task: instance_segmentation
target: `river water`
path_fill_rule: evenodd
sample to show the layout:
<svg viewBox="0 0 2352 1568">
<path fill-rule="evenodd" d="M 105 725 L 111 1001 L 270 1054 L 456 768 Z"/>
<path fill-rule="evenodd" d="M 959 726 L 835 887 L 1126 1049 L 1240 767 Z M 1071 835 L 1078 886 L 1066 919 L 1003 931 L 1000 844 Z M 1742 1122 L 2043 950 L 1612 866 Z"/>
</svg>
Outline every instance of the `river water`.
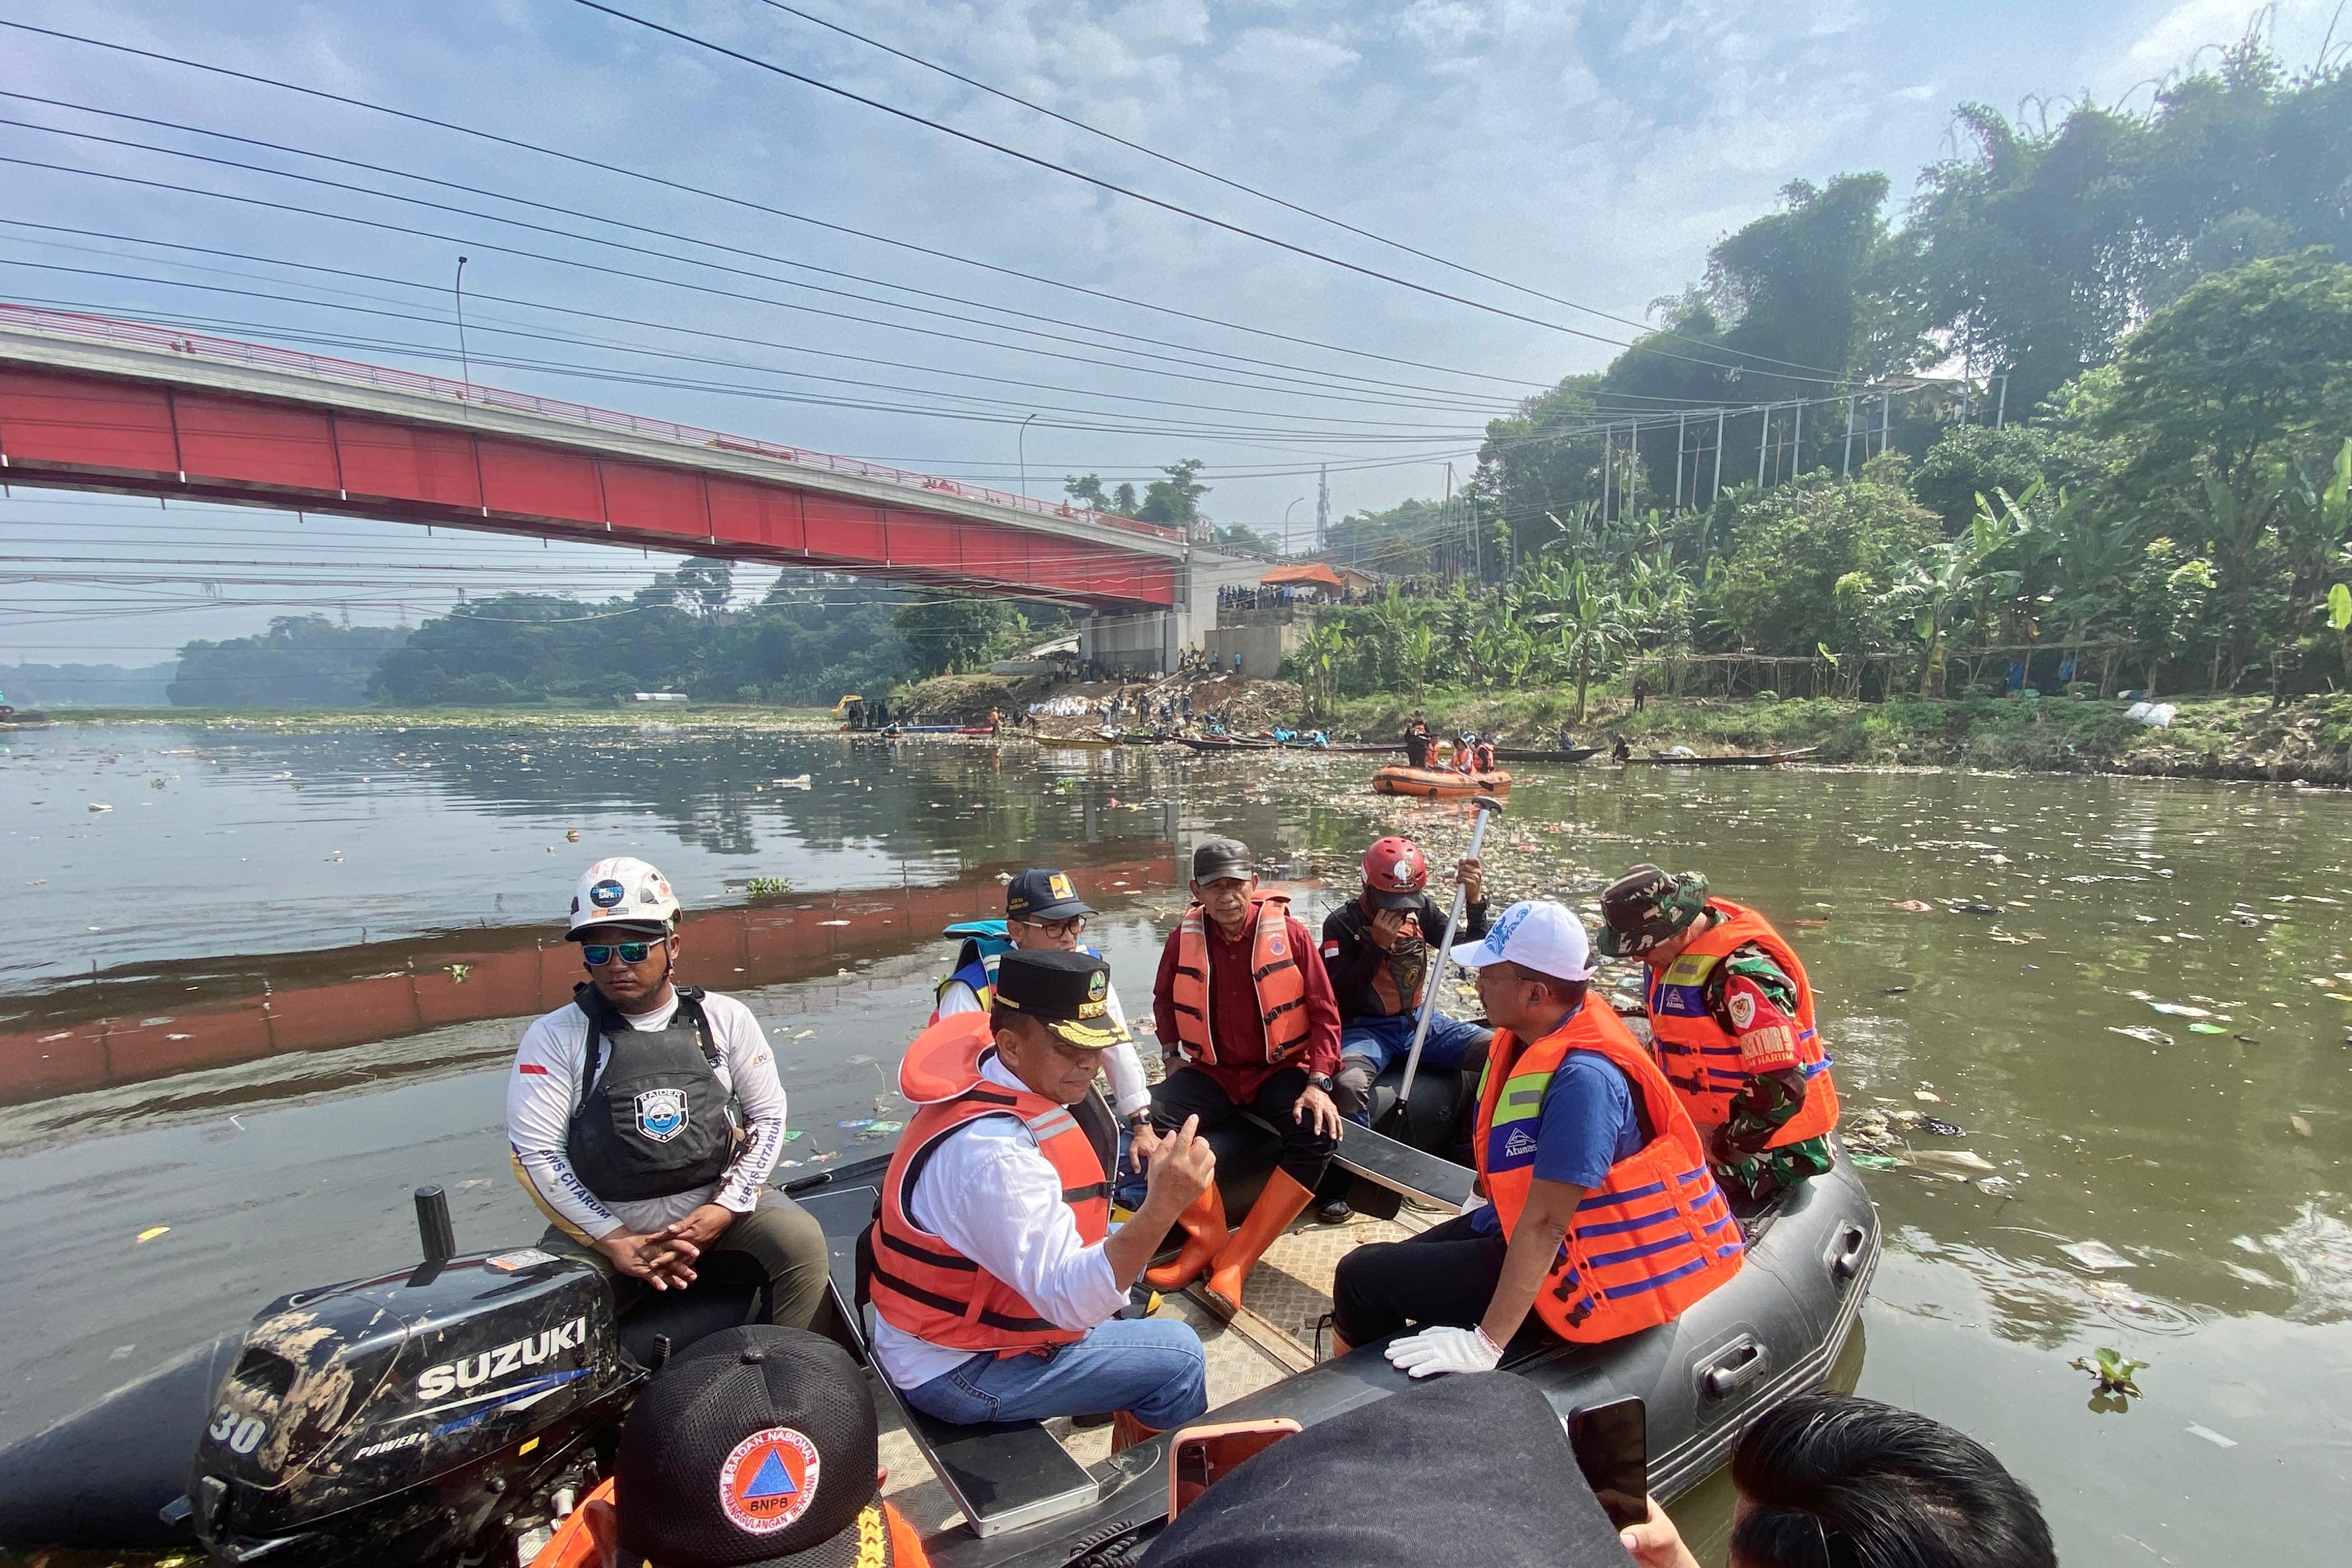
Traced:
<svg viewBox="0 0 2352 1568">
<path fill-rule="evenodd" d="M 1180 859 L 1200 837 L 1232 832 L 1278 859 L 1310 912 L 1346 892 L 1338 871 L 1378 829 L 1459 840 L 1461 810 L 1371 797 L 1369 758 L 1229 758 L 858 740 L 790 729 L 192 727 L 66 726 L 0 738 L 0 879 L 17 938 L 0 984 L 0 1438 L 30 1431 L 293 1288 L 377 1270 L 414 1247 L 408 1192 L 424 1180 L 448 1185 L 465 1245 L 533 1235 L 538 1223 L 503 1170 L 502 1068 L 522 1016 L 562 1003 L 577 973 L 556 929 L 579 868 L 599 854 L 637 852 L 663 866 L 690 909 L 681 963 L 698 982 L 745 994 L 780 1047 L 802 1168 L 884 1146 L 862 1121 L 900 1113 L 886 1077 L 925 1008 L 948 921 L 995 912 L 1002 874 L 1030 862 L 1067 866 L 1104 916 L 1091 925 L 1137 1013 L 1181 899 Z M 2070 1565 L 2303 1556 L 2352 1520 L 2352 796 L 2283 786 L 1906 773 L 1551 769 L 1526 769 L 1486 853 L 1496 892 L 1580 899 L 1633 860 L 1696 867 L 1782 923 L 1812 970 L 1847 1108 L 1931 1117 L 1958 1134 L 1898 1125 L 1905 1163 L 1868 1174 L 1888 1241 L 1869 1307 L 1859 1391 L 1950 1420 L 1989 1443 L 2041 1493 Z M 2126 1410 L 2066 1363 L 2103 1345 L 2148 1363 Z M 749 893 L 751 878 L 789 878 L 793 891 Z"/>
</svg>

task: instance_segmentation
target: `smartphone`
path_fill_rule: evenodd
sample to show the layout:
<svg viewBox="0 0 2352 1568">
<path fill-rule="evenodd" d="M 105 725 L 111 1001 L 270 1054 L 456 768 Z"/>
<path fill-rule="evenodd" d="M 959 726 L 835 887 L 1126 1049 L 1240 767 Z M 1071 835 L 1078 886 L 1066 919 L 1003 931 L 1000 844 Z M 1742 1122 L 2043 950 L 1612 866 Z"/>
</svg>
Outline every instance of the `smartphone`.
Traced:
<svg viewBox="0 0 2352 1568">
<path fill-rule="evenodd" d="M 1170 1449 L 1170 1518 L 1174 1518 L 1200 1498 L 1211 1485 L 1247 1459 L 1301 1430 L 1300 1423 L 1286 1417 L 1256 1421 L 1196 1426 L 1180 1429 L 1172 1437 Z"/>
<path fill-rule="evenodd" d="M 1570 1416 L 1564 1425 L 1580 1468 L 1612 1522 L 1621 1529 L 1640 1523 L 1648 1518 L 1648 1477 L 1645 1404 L 1640 1397 L 1628 1397 L 1582 1410 Z"/>
</svg>

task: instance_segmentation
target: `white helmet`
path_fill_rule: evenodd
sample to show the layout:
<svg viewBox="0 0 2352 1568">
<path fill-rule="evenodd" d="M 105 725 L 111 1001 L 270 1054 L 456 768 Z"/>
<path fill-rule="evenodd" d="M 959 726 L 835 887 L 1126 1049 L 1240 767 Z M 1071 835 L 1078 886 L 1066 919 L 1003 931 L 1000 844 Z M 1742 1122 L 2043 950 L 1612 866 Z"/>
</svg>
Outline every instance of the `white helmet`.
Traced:
<svg viewBox="0 0 2352 1568">
<path fill-rule="evenodd" d="M 600 860 L 590 867 L 578 880 L 572 902 L 567 937 L 576 939 L 583 931 L 602 926 L 668 926 L 677 916 L 681 909 L 667 879 L 653 865 L 634 857 L 618 857 Z"/>
</svg>

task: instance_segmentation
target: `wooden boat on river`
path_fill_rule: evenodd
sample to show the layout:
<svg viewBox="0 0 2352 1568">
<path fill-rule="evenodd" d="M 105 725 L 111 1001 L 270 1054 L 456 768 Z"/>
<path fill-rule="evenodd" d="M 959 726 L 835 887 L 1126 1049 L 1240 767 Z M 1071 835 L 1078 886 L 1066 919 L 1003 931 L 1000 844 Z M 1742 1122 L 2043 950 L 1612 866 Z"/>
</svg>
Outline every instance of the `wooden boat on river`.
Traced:
<svg viewBox="0 0 2352 1568">
<path fill-rule="evenodd" d="M 1494 752 L 1496 760 L 1505 762 L 1574 763 L 1588 760 L 1602 749 L 1596 746 L 1581 746 L 1569 749 L 1509 747 L 1496 746 Z"/>
</svg>

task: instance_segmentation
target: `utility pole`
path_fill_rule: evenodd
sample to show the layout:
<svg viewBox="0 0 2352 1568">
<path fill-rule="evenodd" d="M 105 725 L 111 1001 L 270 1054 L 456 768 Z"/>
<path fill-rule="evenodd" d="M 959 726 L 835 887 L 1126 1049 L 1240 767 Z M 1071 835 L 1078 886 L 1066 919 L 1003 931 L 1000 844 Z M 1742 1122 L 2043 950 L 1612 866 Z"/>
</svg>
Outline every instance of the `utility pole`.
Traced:
<svg viewBox="0 0 2352 1568">
<path fill-rule="evenodd" d="M 1318 553 L 1326 547 L 1326 538 L 1328 521 L 1328 463 L 1319 467 L 1318 487 L 1316 519 L 1316 547 Z"/>
<path fill-rule="evenodd" d="M 1801 466 L 1801 424 L 1804 403 L 1801 397 L 1794 405 L 1790 477 L 1792 481 L 1799 477 Z"/>
<path fill-rule="evenodd" d="M 1633 500 L 1634 489 L 1638 481 L 1638 421 L 1629 421 L 1629 446 L 1627 460 L 1627 477 L 1620 489 L 1620 520 L 1630 514 Z"/>
<path fill-rule="evenodd" d="M 1603 492 L 1601 500 L 1601 523 L 1605 525 L 1609 520 L 1609 500 L 1613 474 L 1613 427 L 1604 426 L 1604 449 L 1602 468 Z"/>
<path fill-rule="evenodd" d="M 1717 437 L 1710 500 L 1710 509 L 1719 500 L 1722 472 L 1722 466 L 1726 425 L 1726 410 L 1718 406 Z"/>
<path fill-rule="evenodd" d="M 1677 414 L 1677 447 L 1675 468 L 1676 483 L 1675 500 L 1675 509 L 1677 513 L 1682 510 L 1685 434 L 1687 411 Z"/>
<path fill-rule="evenodd" d="M 1025 499 L 1029 496 L 1025 465 L 1025 433 L 1028 424 L 1040 416 L 1034 412 L 1021 422 L 1017 434 L 1017 459 L 1019 467 L 1021 492 Z"/>
<path fill-rule="evenodd" d="M 1760 493 L 1765 485 L 1765 466 L 1770 418 L 1771 405 L 1766 405 L 1760 411 L 1759 438 L 1757 485 Z"/>
<path fill-rule="evenodd" d="M 1999 378 L 2000 384 L 1996 411 L 1996 428 L 2002 427 L 2005 421 L 2005 405 L 2008 374 L 2004 373 Z"/>
<path fill-rule="evenodd" d="M 1887 451 L 1891 430 L 1891 394 L 1882 391 L 1882 425 L 1880 452 L 1883 456 Z"/>
</svg>

